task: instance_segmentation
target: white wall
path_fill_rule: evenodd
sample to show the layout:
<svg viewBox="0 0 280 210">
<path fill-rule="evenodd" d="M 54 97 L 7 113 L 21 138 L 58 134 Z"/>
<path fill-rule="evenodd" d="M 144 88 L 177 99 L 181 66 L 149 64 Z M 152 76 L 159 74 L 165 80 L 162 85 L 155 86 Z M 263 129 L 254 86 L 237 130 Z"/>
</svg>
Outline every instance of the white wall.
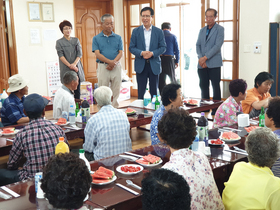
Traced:
<svg viewBox="0 0 280 210">
<path fill-rule="evenodd" d="M 254 85 L 254 79 L 257 74 L 262 71 L 268 71 L 269 59 L 269 5 L 268 0 L 244 0 L 240 2 L 240 27 L 239 60 L 239 78 L 245 79 L 248 84 L 248 88 L 252 88 Z M 259 40 L 262 44 L 261 49 L 261 54 L 253 54 L 253 48 L 254 42 L 258 42 Z M 250 52 L 244 52 L 245 45 L 249 47 Z"/>
<path fill-rule="evenodd" d="M 278 0 L 270 0 L 269 3 L 269 22 L 280 22 L 280 1 Z"/>
<path fill-rule="evenodd" d="M 53 3 L 54 9 L 54 18 L 55 22 L 29 22 L 28 15 L 27 0 L 14 0 L 13 4 L 15 27 L 16 40 L 18 60 L 18 64 L 19 74 L 22 74 L 25 78 L 30 80 L 29 85 L 29 93 L 36 93 L 44 95 L 47 95 L 47 82 L 45 62 L 59 60 L 55 48 L 55 40 L 51 41 L 47 41 L 43 39 L 43 34 L 44 30 L 49 29 L 56 29 L 57 39 L 63 36 L 59 28 L 59 23 L 64 20 L 69 20 L 73 25 L 74 21 L 73 4 L 73 0 L 61 0 L 47 1 Z M 39 28 L 41 33 L 41 45 L 31 45 L 30 42 L 29 31 L 33 28 Z M 72 36 L 75 36 L 74 31 L 76 30 L 72 30 Z M 38 0 L 35 2 L 46 2 L 44 1 Z"/>
</svg>

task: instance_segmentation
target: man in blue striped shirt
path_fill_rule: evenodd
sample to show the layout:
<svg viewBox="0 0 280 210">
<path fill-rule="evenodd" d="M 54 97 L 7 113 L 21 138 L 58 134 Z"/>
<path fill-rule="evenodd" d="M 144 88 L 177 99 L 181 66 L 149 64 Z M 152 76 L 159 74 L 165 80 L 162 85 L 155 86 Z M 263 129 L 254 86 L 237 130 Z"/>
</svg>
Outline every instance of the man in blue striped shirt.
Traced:
<svg viewBox="0 0 280 210">
<path fill-rule="evenodd" d="M 99 111 L 90 118 L 86 126 L 84 131 L 85 137 L 85 142 L 83 145 L 83 147 L 86 152 L 86 156 L 89 161 L 96 160 L 119 154 L 128 151 L 132 150 L 131 140 L 129 135 L 130 127 L 126 114 L 122 111 L 115 108 L 111 105 L 112 97 L 112 92 L 110 88 L 105 86 L 101 86 L 94 91 L 94 97 L 98 105 Z"/>
</svg>

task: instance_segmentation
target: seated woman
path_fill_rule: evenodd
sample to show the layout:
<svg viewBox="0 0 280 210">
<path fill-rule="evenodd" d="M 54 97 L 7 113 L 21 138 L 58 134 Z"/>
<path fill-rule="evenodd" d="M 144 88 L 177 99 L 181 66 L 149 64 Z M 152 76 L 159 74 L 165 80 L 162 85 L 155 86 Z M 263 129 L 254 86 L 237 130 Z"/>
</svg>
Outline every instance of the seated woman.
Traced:
<svg viewBox="0 0 280 210">
<path fill-rule="evenodd" d="M 267 110 L 265 114 L 265 125 L 269 128 L 280 138 L 280 111 L 279 113 L 280 107 L 280 98 L 279 96 L 275 96 L 277 97 L 272 98 L 269 102 Z M 271 169 L 274 175 L 280 178 L 280 157 L 274 164 Z"/>
<path fill-rule="evenodd" d="M 163 116 L 158 125 L 159 136 L 160 140 L 167 144 L 171 152 L 170 160 L 162 167 L 178 173 L 184 177 L 190 186 L 191 202 L 191 209 L 212 209 L 219 210 L 224 208 L 219 192 L 214 179 L 211 167 L 207 158 L 202 152 L 194 152 L 188 148 L 192 143 L 196 135 L 196 124 L 193 118 L 188 113 L 188 112 L 182 109 L 171 109 Z"/>
<path fill-rule="evenodd" d="M 261 111 L 261 107 L 267 108 L 268 106 L 268 102 L 271 96 L 269 92 L 270 89 L 274 81 L 273 77 L 270 73 L 266 72 L 261 72 L 256 76 L 255 81 L 254 88 L 248 90 L 247 93 L 246 99 L 242 101 L 242 104 L 243 112 L 250 115 L 248 116 L 251 118 L 255 117 L 259 115 Z"/>
<path fill-rule="evenodd" d="M 60 153 L 51 157 L 46 165 L 43 170 L 43 177 L 41 180 L 41 187 L 45 195 L 49 202 L 54 208 L 65 209 L 87 209 L 86 207 L 82 207 L 84 199 L 88 193 L 91 185 L 92 178 L 86 165 L 85 162 L 76 155 L 72 153 Z"/>
<path fill-rule="evenodd" d="M 241 101 L 245 99 L 246 97 L 247 82 L 242 79 L 237 79 L 232 81 L 231 81 L 229 85 L 229 89 L 231 96 L 225 101 L 220 105 L 216 112 L 214 119 L 213 126 L 216 127 L 220 127 L 231 124 L 237 123 L 237 113 L 243 112 L 241 104 Z"/>
<path fill-rule="evenodd" d="M 279 209 L 280 205 L 280 178 L 274 176 L 270 168 L 280 155 L 280 147 L 278 138 L 269 128 L 258 128 L 251 132 L 250 133 L 245 142 L 245 146 L 248 156 L 249 163 L 241 162 L 236 163 L 229 179 L 225 184 L 225 188 L 222 196 L 224 205 L 227 210 L 252 209 Z"/>
<path fill-rule="evenodd" d="M 160 141 L 158 137 L 158 122 L 162 117 L 169 109 L 176 108 L 182 106 L 183 106 L 183 99 L 180 85 L 175 83 L 172 83 L 167 85 L 163 88 L 161 96 L 162 104 L 158 110 L 154 113 L 151 123 L 150 128 L 151 139 L 152 145 L 154 145 L 160 143 Z"/>
</svg>

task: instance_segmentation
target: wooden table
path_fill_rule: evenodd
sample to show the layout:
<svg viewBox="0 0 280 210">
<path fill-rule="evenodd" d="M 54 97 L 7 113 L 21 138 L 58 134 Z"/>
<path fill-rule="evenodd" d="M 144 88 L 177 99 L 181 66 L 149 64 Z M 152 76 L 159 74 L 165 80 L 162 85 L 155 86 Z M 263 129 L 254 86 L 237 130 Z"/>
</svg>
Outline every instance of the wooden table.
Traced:
<svg viewBox="0 0 280 210">
<path fill-rule="evenodd" d="M 192 105 L 184 103 L 184 109 L 189 111 L 189 113 L 197 112 L 201 112 L 212 109 L 218 108 L 223 102 L 224 101 L 218 100 L 201 99 L 197 98 L 190 98 L 198 101 L 198 104 L 196 105 Z M 206 102 L 213 102 L 212 104 L 204 103 Z"/>
</svg>

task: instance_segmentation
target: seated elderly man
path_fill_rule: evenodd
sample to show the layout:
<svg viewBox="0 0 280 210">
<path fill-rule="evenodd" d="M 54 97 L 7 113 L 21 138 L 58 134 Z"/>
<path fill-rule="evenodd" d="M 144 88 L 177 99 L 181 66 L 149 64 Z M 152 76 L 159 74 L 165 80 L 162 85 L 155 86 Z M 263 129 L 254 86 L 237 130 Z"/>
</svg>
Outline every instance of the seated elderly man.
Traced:
<svg viewBox="0 0 280 210">
<path fill-rule="evenodd" d="M 176 108 L 178 109 L 170 109 L 161 119 L 158 124 L 159 137 L 160 141 L 164 142 L 170 148 L 171 154 L 169 162 L 165 163 L 164 168 L 176 172 L 184 177 L 190 186 L 191 202 L 191 209 L 208 209 L 223 210 L 224 208 L 223 203 L 214 179 L 211 167 L 207 158 L 202 152 L 194 152 L 188 148 L 194 140 L 197 133 L 195 120 L 183 109 Z"/>
<path fill-rule="evenodd" d="M 246 97 L 247 82 L 242 79 L 235 79 L 237 80 L 232 80 L 229 85 L 229 89 L 231 96 L 225 101 L 220 105 L 215 114 L 213 126 L 216 127 L 221 127 L 223 126 L 237 123 L 237 113 L 241 113 L 243 112 L 241 104 L 241 101 L 245 99 Z"/>
<path fill-rule="evenodd" d="M 84 161 L 76 155 L 72 153 L 60 153 L 60 154 L 52 156 L 43 170 L 43 177 L 41 181 L 41 187 L 44 192 L 46 197 L 51 205 L 56 209 L 77 209 L 82 210 L 87 208 L 83 207 L 83 201 L 89 191 L 91 184 L 92 178 Z"/>
<path fill-rule="evenodd" d="M 132 150 L 132 146 L 130 137 L 129 133 L 130 129 L 130 125 L 127 118 L 126 113 L 122 111 L 115 108 L 111 105 L 112 97 L 112 92 L 110 88 L 105 86 L 101 86 L 94 91 L 94 98 L 96 101 L 100 110 L 89 119 L 86 126 L 84 131 L 85 137 L 85 142 L 83 147 L 86 152 L 86 156 L 89 161 L 96 160 L 118 154 L 128 151 Z"/>
<path fill-rule="evenodd" d="M 23 109 L 23 103 L 25 99 L 25 95 L 29 94 L 28 93 L 28 81 L 24 79 L 21 75 L 18 74 L 11 76 L 8 80 L 9 87 L 7 91 L 12 93 L 9 96 L 4 102 L 1 109 L 1 120 L 4 126 L 12 125 L 29 122 L 29 118 L 24 114 Z"/>
<path fill-rule="evenodd" d="M 278 96 L 273 98 L 269 101 L 269 102 L 267 110 L 265 114 L 265 125 L 269 128 L 280 138 L 280 111 L 279 113 L 280 107 L 280 97 Z M 271 169 L 274 175 L 280 178 L 280 156 L 277 161 L 274 164 Z"/>
<path fill-rule="evenodd" d="M 270 169 L 279 156 L 280 154 L 280 150 L 279 141 L 276 135 L 268 128 L 258 128 L 250 133 L 245 142 L 245 146 L 248 156 L 249 163 L 242 162 L 236 163 L 229 179 L 225 184 L 225 188 L 222 197 L 226 210 L 253 209 L 272 209 L 270 210 L 279 209 L 280 205 L 280 178 L 274 176 Z"/>
<path fill-rule="evenodd" d="M 69 111 L 70 105 L 73 105 L 75 108 L 74 90 L 76 90 L 79 83 L 79 80 L 76 72 L 72 71 L 68 71 L 64 74 L 63 79 L 63 83 L 62 87 L 59 88 L 55 94 L 53 106 L 53 116 L 56 120 L 57 119 L 62 117 L 62 112 L 65 111 L 66 111 L 68 115 Z"/>
<path fill-rule="evenodd" d="M 59 141 L 59 137 L 64 137 L 65 141 L 67 142 L 65 134 L 63 130 L 58 126 L 47 120 L 44 120 L 44 107 L 48 104 L 48 100 L 37 94 L 29 94 L 25 99 L 23 105 L 24 111 L 29 118 L 30 119 L 30 123 L 18 132 L 13 143 L 12 149 L 10 151 L 9 160 L 7 164 L 8 169 L 0 169 L 0 186 L 5 185 L 25 179 L 34 177 L 36 173 L 41 171 L 43 167 L 48 161 L 49 157 L 55 154 L 55 148 Z M 20 161 L 23 156 L 26 158 L 26 162 L 24 164 L 22 169 L 18 170 L 18 166 Z"/>
<path fill-rule="evenodd" d="M 169 210 L 173 209 L 180 210 L 190 210 L 191 199 L 189 186 L 185 179 L 180 175 L 172 171 L 165 169 L 153 169 L 150 173 L 146 173 L 145 177 L 142 181 L 142 204 L 144 210 Z"/>
<path fill-rule="evenodd" d="M 268 106 L 268 102 L 271 96 L 269 92 L 270 89 L 274 81 L 273 77 L 270 73 L 266 72 L 261 72 L 256 76 L 255 81 L 254 88 L 248 90 L 247 93 L 246 99 L 242 101 L 242 105 L 243 111 L 244 113 L 249 114 L 250 118 L 254 117 L 259 116 L 259 115 L 261 111 L 261 107 L 267 108 Z"/>
</svg>

